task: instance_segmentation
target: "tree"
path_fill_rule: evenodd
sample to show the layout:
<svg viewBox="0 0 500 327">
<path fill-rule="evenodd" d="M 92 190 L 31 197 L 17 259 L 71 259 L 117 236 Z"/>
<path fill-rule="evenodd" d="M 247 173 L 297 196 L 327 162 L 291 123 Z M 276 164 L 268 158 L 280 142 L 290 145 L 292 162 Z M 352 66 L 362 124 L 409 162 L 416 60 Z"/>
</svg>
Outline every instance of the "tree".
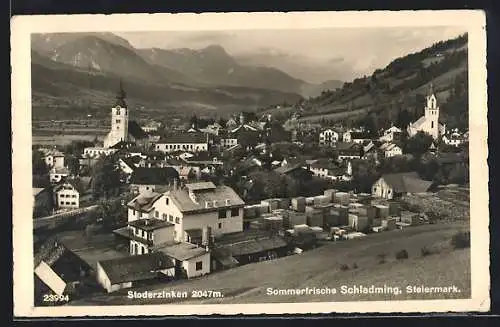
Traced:
<svg viewBox="0 0 500 327">
<path fill-rule="evenodd" d="M 67 167 L 72 175 L 76 176 L 79 174 L 80 170 L 80 164 L 79 159 L 72 155 L 69 155 L 65 157 L 65 162 Z"/>
<path fill-rule="evenodd" d="M 194 113 L 190 119 L 190 126 L 194 126 L 196 129 L 198 124 L 198 119 L 196 115 Z"/>
<path fill-rule="evenodd" d="M 429 134 L 422 131 L 420 131 L 412 137 L 407 139 L 404 145 L 404 152 L 409 153 L 413 155 L 418 158 L 422 156 L 429 148 L 433 141 L 433 137 Z"/>
<path fill-rule="evenodd" d="M 32 153 L 32 174 L 35 175 L 40 175 L 42 176 L 48 174 L 49 170 L 49 168 L 46 163 L 43 159 L 43 154 L 38 150 L 34 150 Z"/>
<path fill-rule="evenodd" d="M 121 184 L 121 176 L 116 160 L 115 156 L 105 156 L 100 158 L 94 166 L 92 170 L 92 193 L 94 198 L 98 198 L 102 197 L 107 198 L 114 193 L 120 188 Z"/>
<path fill-rule="evenodd" d="M 197 177 L 195 172 L 194 169 L 191 169 L 188 174 L 187 177 L 188 181 L 192 181 L 196 180 Z"/>
</svg>

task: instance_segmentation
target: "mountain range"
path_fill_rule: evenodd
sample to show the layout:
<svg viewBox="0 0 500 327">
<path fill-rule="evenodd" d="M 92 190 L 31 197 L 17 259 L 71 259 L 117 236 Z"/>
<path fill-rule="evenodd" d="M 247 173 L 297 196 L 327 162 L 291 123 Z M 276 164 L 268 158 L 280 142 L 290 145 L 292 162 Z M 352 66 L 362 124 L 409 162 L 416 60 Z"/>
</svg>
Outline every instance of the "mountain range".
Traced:
<svg viewBox="0 0 500 327">
<path fill-rule="evenodd" d="M 212 45 L 200 50 L 186 49 L 161 49 L 157 48 L 141 49 L 134 48 L 127 40 L 112 33 L 51 33 L 51 34 L 32 34 L 32 76 L 33 116 L 72 116 L 70 108 L 78 108 L 81 113 L 99 114 L 104 107 L 108 109 L 118 84 L 118 79 L 123 79 L 132 106 L 151 110 L 177 112 L 215 110 L 219 111 L 251 110 L 277 103 L 295 103 L 303 97 L 317 96 L 326 89 L 333 89 L 340 86 L 342 82 L 334 80 L 319 84 L 313 84 L 293 77 L 276 68 L 241 63 L 237 58 L 232 57 L 220 45 Z"/>
</svg>

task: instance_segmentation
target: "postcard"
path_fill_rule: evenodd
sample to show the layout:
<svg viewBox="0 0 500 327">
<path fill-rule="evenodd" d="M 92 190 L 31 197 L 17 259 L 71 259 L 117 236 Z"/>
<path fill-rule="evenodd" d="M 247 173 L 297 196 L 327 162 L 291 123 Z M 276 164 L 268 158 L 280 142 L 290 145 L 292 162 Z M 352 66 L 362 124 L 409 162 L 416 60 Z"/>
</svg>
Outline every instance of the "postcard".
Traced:
<svg viewBox="0 0 500 327">
<path fill-rule="evenodd" d="M 14 317 L 164 316 L 258 314 L 486 312 L 490 308 L 486 50 L 486 14 L 477 10 L 447 10 L 439 11 L 396 11 L 143 14 L 16 16 L 11 21 Z"/>
</svg>

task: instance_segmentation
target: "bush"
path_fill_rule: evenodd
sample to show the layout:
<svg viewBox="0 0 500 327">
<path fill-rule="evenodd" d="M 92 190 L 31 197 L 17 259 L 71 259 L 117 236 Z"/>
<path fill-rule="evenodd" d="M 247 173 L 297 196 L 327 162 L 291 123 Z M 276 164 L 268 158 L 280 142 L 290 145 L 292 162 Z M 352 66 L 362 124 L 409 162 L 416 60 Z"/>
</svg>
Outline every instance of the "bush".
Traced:
<svg viewBox="0 0 500 327">
<path fill-rule="evenodd" d="M 407 250 L 403 249 L 403 250 L 398 251 L 395 256 L 397 260 L 407 259 L 409 256 Z"/>
<path fill-rule="evenodd" d="M 456 249 L 467 248 L 471 247 L 470 246 L 470 231 L 460 231 L 453 235 L 451 241 L 452 246 Z"/>
<path fill-rule="evenodd" d="M 358 267 L 357 263 L 354 263 L 353 265 L 353 269 L 357 269 Z"/>
</svg>

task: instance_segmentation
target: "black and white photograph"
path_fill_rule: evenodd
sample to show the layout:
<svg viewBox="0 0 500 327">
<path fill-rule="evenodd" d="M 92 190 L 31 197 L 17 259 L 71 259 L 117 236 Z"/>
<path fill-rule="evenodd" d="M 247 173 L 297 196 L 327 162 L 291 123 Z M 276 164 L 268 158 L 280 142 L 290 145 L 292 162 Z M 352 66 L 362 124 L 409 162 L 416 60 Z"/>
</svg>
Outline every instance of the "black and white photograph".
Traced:
<svg viewBox="0 0 500 327">
<path fill-rule="evenodd" d="M 485 17 L 481 11 L 456 10 L 450 11 L 179 14 L 76 15 L 16 17 L 12 20 L 12 73 L 14 312 L 21 316 L 174 315 L 228 313 L 436 312 L 489 310 L 488 193 Z"/>
</svg>

